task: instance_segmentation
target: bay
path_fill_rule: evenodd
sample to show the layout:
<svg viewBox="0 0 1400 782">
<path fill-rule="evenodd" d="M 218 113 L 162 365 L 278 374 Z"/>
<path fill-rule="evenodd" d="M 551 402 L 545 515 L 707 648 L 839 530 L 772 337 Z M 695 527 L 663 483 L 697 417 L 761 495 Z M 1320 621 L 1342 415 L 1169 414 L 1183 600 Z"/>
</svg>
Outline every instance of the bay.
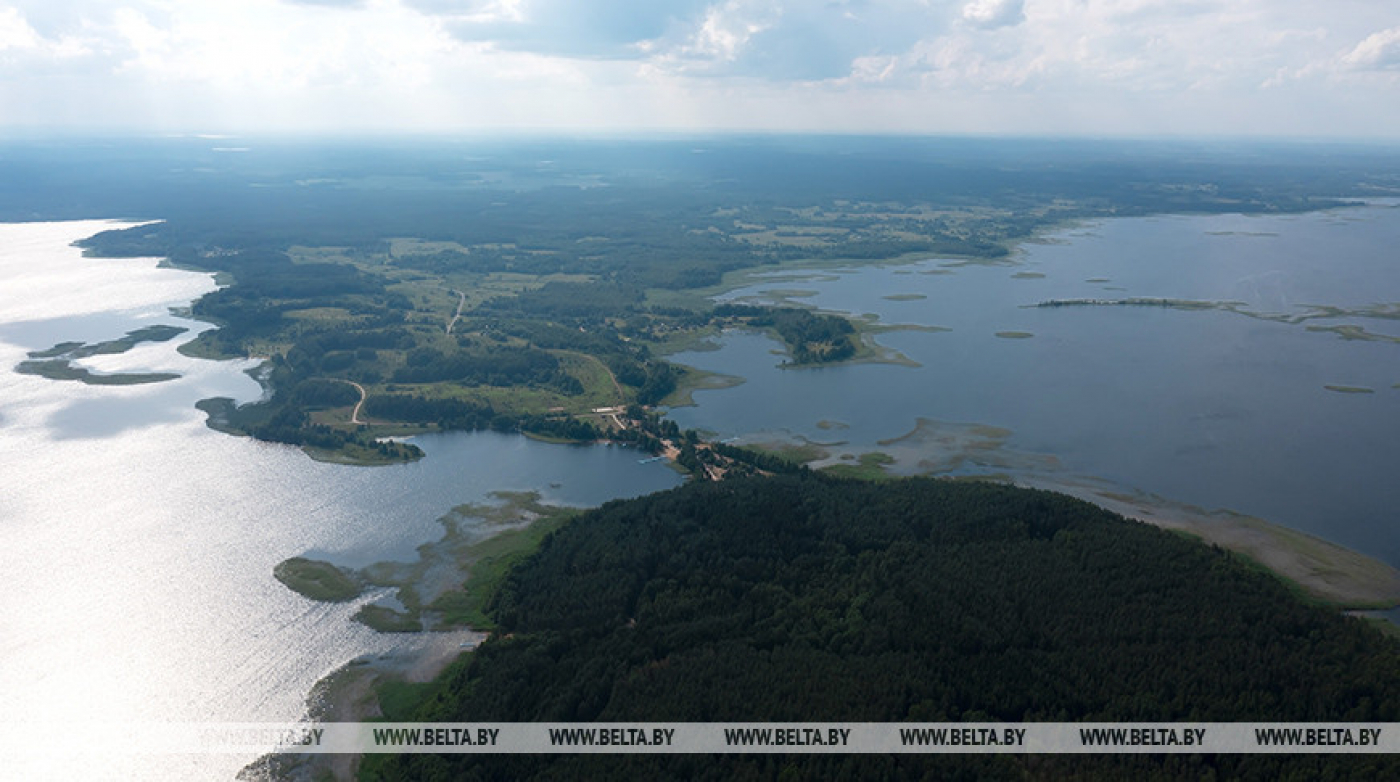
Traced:
<svg viewBox="0 0 1400 782">
<path fill-rule="evenodd" d="M 934 258 L 904 264 L 775 271 L 721 298 L 773 303 L 800 289 L 800 303 L 829 311 L 878 317 L 879 323 L 944 327 L 946 331 L 898 331 L 877 338 L 919 365 L 859 364 L 794 369 L 782 367 L 781 345 L 761 334 L 733 331 L 719 340 L 719 349 L 674 355 L 680 363 L 746 379 L 735 388 L 694 392 L 695 406 L 672 410 L 677 423 L 752 442 L 820 443 L 837 464 L 869 451 L 903 452 L 895 471 L 1002 475 L 1067 484 L 1088 479 L 1209 509 L 1229 509 L 1307 532 L 1400 567 L 1400 480 L 1400 343 L 1343 338 L 1308 326 L 1356 325 L 1379 337 L 1400 337 L 1400 323 L 1385 309 L 1400 301 L 1400 209 L 1393 200 L 1345 209 L 1280 216 L 1167 216 L 1115 219 L 1066 228 L 1024 245 L 1004 264 L 977 264 Z M 1237 311 L 1146 306 L 1034 306 L 1052 300 L 1157 298 L 1231 304 Z M 1347 314 L 1286 323 L 1328 305 Z"/>
<path fill-rule="evenodd" d="M 353 659 L 423 644 L 416 635 L 381 635 L 349 619 L 360 603 L 320 604 L 293 593 L 271 577 L 275 563 L 304 554 L 354 565 L 413 557 L 417 545 L 442 537 L 439 518 L 458 504 L 487 502 L 494 491 L 538 491 L 546 502 L 586 506 L 675 486 L 681 478 L 662 464 L 639 465 L 635 450 L 601 446 L 556 446 L 498 433 L 436 434 L 414 438 L 428 456 L 410 465 L 359 467 L 314 462 L 297 449 L 225 435 L 208 429 L 194 402 L 214 395 L 253 401 L 262 391 L 246 373 L 253 361 L 212 362 L 180 356 L 174 348 L 207 326 L 170 314 L 215 287 L 209 276 L 160 267 L 157 259 L 88 259 L 70 244 L 114 224 L 87 222 L 0 225 L 0 568 L 0 689 L 7 697 L 7 711 L 28 723 L 293 721 L 304 715 L 307 694 L 319 679 Z M 71 742 L 49 755 L 24 754 L 6 767 L 19 778 L 176 779 L 233 777 L 252 756 L 86 757 Z M 100 343 L 153 324 L 190 328 L 181 338 L 81 360 L 82 366 L 105 373 L 176 372 L 176 381 L 131 386 L 95 386 L 14 373 L 28 353 L 64 342 Z"/>
</svg>

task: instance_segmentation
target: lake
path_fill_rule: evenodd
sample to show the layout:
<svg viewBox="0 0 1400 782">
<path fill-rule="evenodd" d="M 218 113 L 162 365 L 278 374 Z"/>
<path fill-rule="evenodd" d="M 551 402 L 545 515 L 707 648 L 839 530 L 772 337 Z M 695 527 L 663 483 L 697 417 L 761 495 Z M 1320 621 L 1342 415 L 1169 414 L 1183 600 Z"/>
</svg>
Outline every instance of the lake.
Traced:
<svg viewBox="0 0 1400 782">
<path fill-rule="evenodd" d="M 0 500 L 0 684 L 9 712 L 28 722 L 95 721 L 291 721 L 304 715 L 306 697 L 317 680 L 354 658 L 421 643 L 415 636 L 381 635 L 349 620 L 360 603 L 322 605 L 293 593 L 271 577 L 274 564 L 302 553 L 355 565 L 390 559 L 412 560 L 416 545 L 442 537 L 438 519 L 457 504 L 487 501 L 490 492 L 536 490 L 549 502 L 585 506 L 673 487 L 681 477 L 663 464 L 639 465 L 636 451 L 620 447 L 547 445 L 518 436 L 480 432 L 416 437 L 428 457 L 412 464 L 372 468 L 316 463 L 297 449 L 219 434 L 207 428 L 194 402 L 214 395 L 254 401 L 262 391 L 245 373 L 252 361 L 213 362 L 182 357 L 174 348 L 205 326 L 169 314 L 215 287 L 208 275 L 157 268 L 157 260 L 86 260 L 70 243 L 112 226 L 101 222 L 0 225 Z M 18 374 L 12 370 L 30 352 L 68 341 L 99 342 L 160 323 L 192 329 L 172 342 L 143 344 L 125 353 L 84 358 L 83 365 L 101 373 L 173 372 L 179 380 L 144 385 L 96 386 Z M 19 778 L 231 778 L 251 757 L 210 755 L 187 758 L 83 758 L 66 754 L 6 767 Z"/>
<path fill-rule="evenodd" d="M 791 301 L 901 324 L 947 329 L 882 333 L 877 341 L 913 361 L 785 370 L 777 343 L 758 333 L 728 332 L 715 349 L 676 356 L 683 363 L 747 379 L 735 388 L 695 392 L 696 405 L 670 411 L 679 424 L 750 442 L 818 442 L 836 464 L 873 450 L 897 457 L 896 471 L 1089 481 L 1211 508 L 1228 508 L 1309 532 L 1400 566 L 1394 509 L 1400 506 L 1400 343 L 1354 339 L 1308 328 L 1355 324 L 1373 335 L 1400 335 L 1400 325 L 1372 305 L 1400 302 L 1400 209 L 1387 202 L 1343 210 L 1280 216 L 1177 216 L 1110 220 L 1070 227 L 1023 246 L 1006 264 L 969 264 L 938 257 L 893 265 L 779 271 L 758 277 L 723 299 Z M 557 446 L 494 433 L 419 436 L 428 458 L 412 464 L 370 468 L 317 463 L 295 449 L 209 431 L 193 403 L 215 395 L 250 401 L 261 395 L 247 361 L 213 362 L 181 357 L 174 347 L 206 326 L 170 314 L 215 286 L 208 275 L 158 268 L 157 260 L 86 260 L 70 243 L 111 225 L 93 222 L 0 225 L 0 566 L 7 580 L 0 601 L 0 689 L 26 721 L 281 721 L 299 718 L 313 683 L 349 660 L 422 643 L 413 636 L 381 635 L 349 620 L 359 604 L 316 604 L 286 589 L 270 575 L 276 562 L 302 554 L 352 565 L 412 557 L 415 546 L 441 536 L 439 517 L 458 504 L 485 501 L 493 490 L 536 490 L 548 501 L 585 506 L 675 486 L 677 474 L 624 448 Z M 191 328 L 176 340 L 83 360 L 96 373 L 178 373 L 176 381 L 129 386 L 93 386 L 14 373 L 27 354 L 63 342 L 101 342 L 153 324 Z M 24 778 L 230 778 L 249 757 L 122 759 L 58 755 L 7 767 Z M 1033 306 L 1051 300 L 1136 297 L 1236 303 L 1235 311 L 1149 306 Z"/>
<path fill-rule="evenodd" d="M 1344 338 L 1308 328 L 1358 324 L 1374 335 L 1400 336 L 1396 315 L 1373 307 L 1400 301 L 1400 210 L 1394 200 L 1353 208 L 1280 216 L 1166 216 L 1099 221 L 1060 230 L 1022 247 L 1004 264 L 970 264 L 935 258 L 906 264 L 771 272 L 722 299 L 796 303 L 836 312 L 878 316 L 880 323 L 943 327 L 945 331 L 899 331 L 877 339 L 920 365 L 866 364 L 784 369 L 780 345 L 762 334 L 732 332 L 719 339 L 719 349 L 674 355 L 679 363 L 746 379 L 739 387 L 695 392 L 696 405 L 671 411 L 678 424 L 749 442 L 824 443 L 832 464 L 871 450 L 900 457 L 896 471 L 1007 475 L 1067 482 L 1089 480 L 1211 509 L 1228 509 L 1299 529 L 1400 566 L 1400 480 L 1400 343 Z M 1033 306 L 1050 300 L 1155 298 L 1236 303 L 1237 311 L 1139 306 Z M 1339 308 L 1302 322 L 1283 322 L 1324 306 Z"/>
</svg>

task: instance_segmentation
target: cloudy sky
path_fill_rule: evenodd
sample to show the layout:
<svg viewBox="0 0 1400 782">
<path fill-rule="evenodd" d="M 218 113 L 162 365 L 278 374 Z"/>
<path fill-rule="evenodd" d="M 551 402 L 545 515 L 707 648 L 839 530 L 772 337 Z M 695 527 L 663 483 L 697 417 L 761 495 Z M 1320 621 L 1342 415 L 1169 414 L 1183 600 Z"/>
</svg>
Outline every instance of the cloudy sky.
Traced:
<svg viewBox="0 0 1400 782">
<path fill-rule="evenodd" d="M 1400 3 L 1390 0 L 619 0 L 0 0 L 0 132 L 127 130 L 167 132 L 373 132 L 730 130 L 1002 134 L 1370 136 L 1400 140 Z"/>
</svg>

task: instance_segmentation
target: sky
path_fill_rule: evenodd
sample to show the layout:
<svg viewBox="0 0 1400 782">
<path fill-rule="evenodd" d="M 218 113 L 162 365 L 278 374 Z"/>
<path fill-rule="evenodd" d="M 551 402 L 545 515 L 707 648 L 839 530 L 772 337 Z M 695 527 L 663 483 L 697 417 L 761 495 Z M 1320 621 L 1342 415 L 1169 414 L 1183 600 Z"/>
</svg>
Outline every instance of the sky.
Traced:
<svg viewBox="0 0 1400 782">
<path fill-rule="evenodd" d="M 1118 136 L 1271 136 L 1400 140 L 1400 2 L 1390 0 L 572 0 L 0 0 L 0 133 L 123 131 L 171 133 L 249 133 L 674 132 L 707 131 Z"/>
</svg>

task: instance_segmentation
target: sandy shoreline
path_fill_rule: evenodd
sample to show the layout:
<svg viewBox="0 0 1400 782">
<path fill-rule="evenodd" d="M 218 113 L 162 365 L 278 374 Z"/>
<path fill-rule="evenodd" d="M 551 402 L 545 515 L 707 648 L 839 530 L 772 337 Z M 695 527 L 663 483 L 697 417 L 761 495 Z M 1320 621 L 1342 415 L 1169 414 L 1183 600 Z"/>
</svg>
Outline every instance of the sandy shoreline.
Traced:
<svg viewBox="0 0 1400 782">
<path fill-rule="evenodd" d="M 382 716 L 375 688 L 383 681 L 399 681 L 421 683 L 431 681 L 466 652 L 476 647 L 487 637 L 487 633 L 464 629 L 448 631 L 428 631 L 412 634 L 412 641 L 388 653 L 354 659 L 320 680 L 307 697 L 307 719 L 313 722 L 361 722 Z M 298 755 L 264 755 L 239 773 L 239 780 L 254 781 L 292 780 L 296 782 L 332 779 L 354 779 L 360 762 L 360 755 L 336 754 Z"/>
<path fill-rule="evenodd" d="M 1225 511 L 1210 511 L 1148 495 L 1128 494 L 1089 484 L 1017 476 L 1016 485 L 1059 492 L 1081 499 L 1126 517 L 1169 530 L 1183 532 L 1247 557 L 1298 587 L 1311 598 L 1343 608 L 1388 608 L 1400 605 L 1400 571 L 1372 557 L 1316 537 L 1251 516 Z"/>
<path fill-rule="evenodd" d="M 1008 445 L 1013 432 L 999 427 L 945 422 L 921 417 L 909 433 L 868 446 L 845 443 L 820 444 L 796 435 L 785 441 L 761 443 L 763 450 L 806 449 L 805 462 L 814 469 L 839 465 L 854 465 L 871 454 L 887 458 L 877 468 L 887 476 L 953 476 L 993 480 L 1065 494 L 1134 520 L 1193 536 L 1246 557 L 1290 583 L 1309 599 L 1344 609 L 1386 609 L 1400 606 L 1400 570 L 1365 554 L 1279 524 L 1227 510 L 1207 510 L 1087 476 L 1074 475 L 1064 470 L 1055 455 L 1018 450 Z"/>
<path fill-rule="evenodd" d="M 330 722 L 356 722 L 382 715 L 374 693 L 374 685 L 381 680 L 398 680 L 414 683 L 431 681 L 463 653 L 475 647 L 487 637 L 487 633 L 464 629 L 449 631 L 429 631 L 413 634 L 416 642 L 385 654 L 359 658 L 348 663 L 321 680 L 308 696 L 308 715 L 313 721 Z"/>
</svg>

